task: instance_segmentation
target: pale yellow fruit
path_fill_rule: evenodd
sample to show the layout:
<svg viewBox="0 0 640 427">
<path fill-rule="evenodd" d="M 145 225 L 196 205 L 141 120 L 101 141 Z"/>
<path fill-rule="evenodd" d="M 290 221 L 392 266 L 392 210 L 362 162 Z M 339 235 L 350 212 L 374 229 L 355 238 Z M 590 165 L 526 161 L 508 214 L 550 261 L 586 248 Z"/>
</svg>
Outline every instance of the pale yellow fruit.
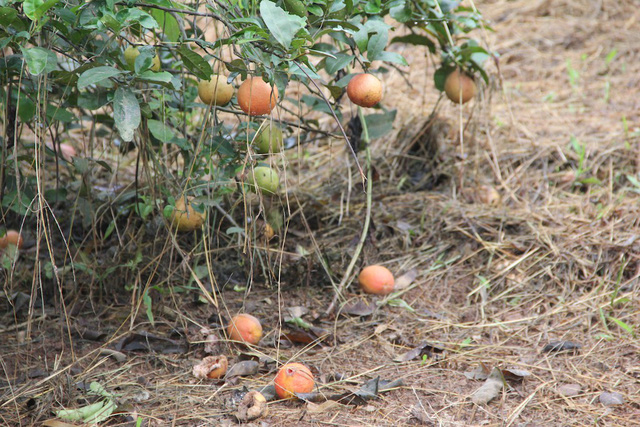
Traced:
<svg viewBox="0 0 640 427">
<path fill-rule="evenodd" d="M 210 80 L 201 80 L 198 84 L 198 94 L 200 99 L 204 104 L 222 106 L 226 105 L 233 98 L 234 89 L 232 85 L 227 82 L 227 77 L 223 75 L 213 75 Z"/>
<path fill-rule="evenodd" d="M 135 62 L 136 58 L 140 55 L 140 51 L 137 47 L 129 46 L 124 53 L 125 60 L 131 70 L 135 70 Z M 153 71 L 157 72 L 161 70 L 161 65 L 159 57 L 157 55 L 152 58 L 152 64 L 150 68 Z"/>
<path fill-rule="evenodd" d="M 274 194 L 277 190 L 279 186 L 279 177 L 276 171 L 268 167 L 264 166 L 260 166 L 255 168 L 253 172 L 254 178 L 254 186 L 261 189 L 262 193 L 269 194 Z"/>
<path fill-rule="evenodd" d="M 181 197 L 176 200 L 174 209 L 171 218 L 172 225 L 180 232 L 191 231 L 195 230 L 201 227 L 204 222 L 206 217 L 204 213 L 197 212 L 191 205 L 190 200 L 187 206 L 185 206 L 184 197 Z"/>
</svg>

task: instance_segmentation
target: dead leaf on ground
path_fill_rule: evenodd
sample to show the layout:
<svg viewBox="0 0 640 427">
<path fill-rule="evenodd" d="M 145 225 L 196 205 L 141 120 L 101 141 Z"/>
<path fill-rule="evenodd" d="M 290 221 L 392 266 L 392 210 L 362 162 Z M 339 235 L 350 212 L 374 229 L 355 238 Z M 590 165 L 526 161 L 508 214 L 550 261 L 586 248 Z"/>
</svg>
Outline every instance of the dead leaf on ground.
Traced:
<svg viewBox="0 0 640 427">
<path fill-rule="evenodd" d="M 417 359 L 421 359 L 425 356 L 437 360 L 441 360 L 445 358 L 446 354 L 446 350 L 442 348 L 433 345 L 429 343 L 423 343 L 418 346 L 395 358 L 394 361 L 397 362 L 404 362 L 413 360 Z"/>
<path fill-rule="evenodd" d="M 59 420 L 53 419 L 49 419 L 51 420 L 47 420 L 42 423 L 42 427 L 77 427 L 78 425 L 77 424 L 73 424 L 67 423 Z"/>
<path fill-rule="evenodd" d="M 465 377 L 471 380 L 486 380 L 490 373 L 490 371 L 484 363 L 481 363 L 475 367 L 472 371 L 466 372 L 464 374 Z"/>
<path fill-rule="evenodd" d="M 408 287 L 413 283 L 416 278 L 418 273 L 416 269 L 412 269 L 407 272 L 399 277 L 395 280 L 394 291 L 402 290 Z"/>
<path fill-rule="evenodd" d="M 255 375 L 259 370 L 259 362 L 252 360 L 245 360 L 234 364 L 228 371 L 224 379 L 229 379 L 234 377 L 243 376 L 248 376 Z"/>
<path fill-rule="evenodd" d="M 358 316 L 362 317 L 369 316 L 374 313 L 377 308 L 376 304 L 370 301 L 366 300 L 362 298 L 359 298 L 354 301 L 346 302 L 342 307 L 340 311 L 341 314 L 349 315 Z"/>
<path fill-rule="evenodd" d="M 390 381 L 386 380 L 382 380 L 378 377 L 377 377 L 368 381 L 364 384 L 356 392 L 349 392 L 337 395 L 330 396 L 328 400 L 333 400 L 346 405 L 360 406 L 366 404 L 366 402 L 377 397 L 382 393 L 388 392 L 392 389 L 402 386 L 404 383 L 402 379 Z"/>
<path fill-rule="evenodd" d="M 435 425 L 431 418 L 427 413 L 423 405 L 419 404 L 415 404 L 410 410 L 410 414 L 412 418 L 417 421 L 420 425 L 433 426 Z"/>
<path fill-rule="evenodd" d="M 578 384 L 565 384 L 559 387 L 558 388 L 558 392 L 562 395 L 566 397 L 574 397 L 578 395 L 582 392 L 582 387 Z"/>
<path fill-rule="evenodd" d="M 291 328 L 283 332 L 280 339 L 286 339 L 292 343 L 299 344 L 303 344 L 307 345 L 315 342 L 321 345 L 323 341 L 330 337 L 330 332 L 324 329 L 313 326 L 307 330 L 300 328 Z"/>
<path fill-rule="evenodd" d="M 115 345 L 115 349 L 119 351 L 149 351 L 164 354 L 186 353 L 187 349 L 186 345 L 174 340 L 164 337 L 152 334 L 145 331 L 142 331 L 138 333 L 134 332 L 123 338 Z"/>
<path fill-rule="evenodd" d="M 504 386 L 504 381 L 502 373 L 500 369 L 494 368 L 482 386 L 474 392 L 471 398 L 474 403 L 479 405 L 488 403 L 492 400 L 499 396 L 500 393 Z"/>
<path fill-rule="evenodd" d="M 551 341 L 543 348 L 542 352 L 566 352 L 575 351 L 579 350 L 583 345 L 569 341 L 562 340 L 560 341 Z"/>
<path fill-rule="evenodd" d="M 512 368 L 508 368 L 506 369 L 502 369 L 503 378 L 507 381 L 514 382 L 518 383 L 523 381 L 527 377 L 531 375 L 531 373 L 525 370 L 521 370 Z"/>
</svg>

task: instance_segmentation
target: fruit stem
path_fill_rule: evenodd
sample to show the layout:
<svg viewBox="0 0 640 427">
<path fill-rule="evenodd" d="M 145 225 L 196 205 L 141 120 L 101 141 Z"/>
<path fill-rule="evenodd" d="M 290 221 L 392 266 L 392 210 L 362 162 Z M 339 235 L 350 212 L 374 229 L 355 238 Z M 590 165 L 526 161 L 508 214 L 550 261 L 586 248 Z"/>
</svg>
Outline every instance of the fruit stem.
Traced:
<svg viewBox="0 0 640 427">
<path fill-rule="evenodd" d="M 341 281 L 338 285 L 332 301 L 325 314 L 328 315 L 334 311 L 337 301 L 342 295 L 344 289 L 351 276 L 361 252 L 364 246 L 368 233 L 371 218 L 372 204 L 372 163 L 371 156 L 370 141 L 367 124 L 362 107 L 358 106 L 358 113 L 362 126 L 362 137 L 361 139 L 365 146 L 366 165 L 365 165 L 367 173 L 366 182 L 366 213 L 361 236 L 359 241 L 356 247 L 352 258 Z"/>
</svg>

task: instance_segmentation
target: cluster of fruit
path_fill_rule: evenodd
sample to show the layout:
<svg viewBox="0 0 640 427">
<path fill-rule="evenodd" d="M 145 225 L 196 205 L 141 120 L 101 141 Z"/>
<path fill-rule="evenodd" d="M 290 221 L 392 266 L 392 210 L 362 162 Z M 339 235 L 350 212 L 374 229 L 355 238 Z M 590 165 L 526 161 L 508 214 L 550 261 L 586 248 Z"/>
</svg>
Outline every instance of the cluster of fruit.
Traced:
<svg viewBox="0 0 640 427">
<path fill-rule="evenodd" d="M 287 363 L 280 368 L 274 380 L 275 389 L 278 397 L 282 399 L 292 399 L 297 394 L 309 393 L 313 391 L 315 384 L 314 376 L 308 367 L 300 363 Z M 263 335 L 263 329 L 260 320 L 250 314 L 242 313 L 232 318 L 227 328 L 228 338 L 233 341 L 251 345 L 258 345 Z M 358 281 L 363 291 L 371 294 L 386 295 L 394 290 L 394 277 L 388 269 L 379 265 L 372 265 L 364 268 L 359 275 Z M 227 371 L 228 363 L 226 356 L 218 356 L 206 376 L 212 379 L 218 379 L 223 378 Z"/>
</svg>

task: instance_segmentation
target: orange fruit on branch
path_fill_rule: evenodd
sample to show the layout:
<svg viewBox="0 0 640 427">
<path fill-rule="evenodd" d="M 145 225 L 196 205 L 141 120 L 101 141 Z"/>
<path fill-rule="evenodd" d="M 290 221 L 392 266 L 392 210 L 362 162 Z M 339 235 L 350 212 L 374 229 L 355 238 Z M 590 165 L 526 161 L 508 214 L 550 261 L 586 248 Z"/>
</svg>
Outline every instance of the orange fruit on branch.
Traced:
<svg viewBox="0 0 640 427">
<path fill-rule="evenodd" d="M 243 111 L 251 116 L 264 115 L 269 114 L 275 106 L 278 100 L 278 90 L 276 86 L 271 87 L 269 83 L 265 82 L 261 77 L 250 77 L 239 86 L 237 97 L 238 103 Z"/>
<path fill-rule="evenodd" d="M 456 69 L 447 76 L 444 87 L 447 97 L 454 103 L 464 104 L 471 100 L 476 95 L 477 87 L 472 77 Z"/>
<path fill-rule="evenodd" d="M 355 104 L 362 107 L 372 107 L 379 103 L 382 97 L 383 88 L 380 80 L 372 74 L 364 73 L 355 76 L 350 80 L 347 86 L 347 93 L 350 100 Z"/>
</svg>

